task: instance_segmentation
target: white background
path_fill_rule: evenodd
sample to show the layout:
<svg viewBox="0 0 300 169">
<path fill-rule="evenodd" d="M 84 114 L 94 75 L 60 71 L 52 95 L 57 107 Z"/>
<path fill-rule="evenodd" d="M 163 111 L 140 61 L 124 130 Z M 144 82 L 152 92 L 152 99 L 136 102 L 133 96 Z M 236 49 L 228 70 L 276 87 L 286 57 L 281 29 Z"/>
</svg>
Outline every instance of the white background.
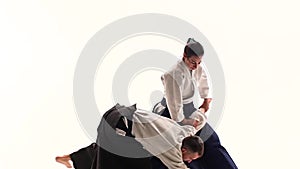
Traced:
<svg viewBox="0 0 300 169">
<path fill-rule="evenodd" d="M 298 119 L 300 86 L 299 74 L 299 41 L 300 37 L 299 8 L 299 2 L 290 0 L 281 1 L 259 0 L 190 1 L 127 0 L 95 1 L 73 1 L 69 0 L 57 1 L 12 0 L 8 1 L 0 0 L 0 73 L 1 77 L 0 90 L 0 131 L 1 135 L 0 144 L 0 169 L 24 168 L 29 169 L 42 169 L 66 168 L 54 161 L 55 156 L 70 153 L 77 149 L 87 145 L 91 142 L 82 129 L 76 115 L 73 102 L 73 79 L 76 63 L 81 51 L 89 39 L 98 31 L 106 25 L 118 19 L 135 14 L 146 13 L 160 13 L 176 16 L 196 26 L 208 39 L 216 51 L 223 67 L 226 83 L 226 103 L 221 122 L 216 129 L 223 144 L 227 149 L 240 169 L 265 168 L 299 168 L 299 144 L 300 140 Z M 110 107 L 109 103 L 103 103 L 105 108 Z M 175 50 L 165 49 L 173 53 Z M 160 83 L 158 76 L 156 84 Z"/>
</svg>

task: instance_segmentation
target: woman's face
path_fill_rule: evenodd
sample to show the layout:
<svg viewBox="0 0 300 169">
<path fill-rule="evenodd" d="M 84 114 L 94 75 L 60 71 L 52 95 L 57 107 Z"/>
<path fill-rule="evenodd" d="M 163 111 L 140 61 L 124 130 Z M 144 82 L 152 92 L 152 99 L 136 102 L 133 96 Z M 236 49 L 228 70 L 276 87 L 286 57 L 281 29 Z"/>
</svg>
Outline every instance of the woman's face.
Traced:
<svg viewBox="0 0 300 169">
<path fill-rule="evenodd" d="M 189 57 L 189 58 L 184 55 L 184 61 L 186 65 L 187 65 L 190 70 L 194 70 L 197 69 L 200 64 L 202 60 L 202 56 L 193 56 Z"/>
</svg>

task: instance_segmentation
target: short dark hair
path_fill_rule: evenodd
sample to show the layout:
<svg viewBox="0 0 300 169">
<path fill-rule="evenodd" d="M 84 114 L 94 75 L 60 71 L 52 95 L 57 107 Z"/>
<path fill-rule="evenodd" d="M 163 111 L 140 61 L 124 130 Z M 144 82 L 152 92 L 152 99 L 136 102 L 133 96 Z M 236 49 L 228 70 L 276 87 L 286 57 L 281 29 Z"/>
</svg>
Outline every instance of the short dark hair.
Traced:
<svg viewBox="0 0 300 169">
<path fill-rule="evenodd" d="M 203 155 L 204 149 L 204 144 L 202 140 L 199 136 L 188 136 L 183 139 L 181 148 L 185 148 L 189 151 L 193 153 L 197 153 L 196 152 L 201 156 Z"/>
<path fill-rule="evenodd" d="M 186 45 L 184 49 L 184 52 L 187 57 L 196 56 L 203 56 L 204 54 L 204 50 L 202 45 L 198 42 L 191 38 L 189 38 Z"/>
</svg>

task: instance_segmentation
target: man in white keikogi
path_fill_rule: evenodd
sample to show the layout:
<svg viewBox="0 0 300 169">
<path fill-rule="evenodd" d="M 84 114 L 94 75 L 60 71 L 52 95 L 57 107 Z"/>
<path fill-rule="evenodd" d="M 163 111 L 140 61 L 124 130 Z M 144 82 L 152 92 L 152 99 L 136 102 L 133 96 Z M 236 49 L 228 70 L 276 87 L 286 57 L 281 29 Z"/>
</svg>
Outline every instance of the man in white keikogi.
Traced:
<svg viewBox="0 0 300 169">
<path fill-rule="evenodd" d="M 99 169 L 111 168 L 113 166 L 114 169 L 139 168 L 151 168 L 151 163 L 148 159 L 140 161 L 136 158 L 129 163 L 134 163 L 134 166 L 126 167 L 126 160 L 122 159 L 123 164 L 118 163 L 120 156 L 117 159 L 114 154 L 103 149 L 106 145 L 103 144 L 112 144 L 112 146 L 126 147 L 126 144 L 112 143 L 114 139 L 113 138 L 107 139 L 107 128 L 113 128 L 118 138 L 122 135 L 125 137 L 130 135 L 133 136 L 136 141 L 142 145 L 142 147 L 153 155 L 159 158 L 168 169 L 188 169 L 184 162 L 184 161 L 189 162 L 202 156 L 204 149 L 202 140 L 197 136 L 193 135 L 204 126 L 206 122 L 206 117 L 201 111 L 190 118 L 194 120 L 193 125 L 180 125 L 176 122 L 168 118 L 141 109 L 137 109 L 135 105 L 127 107 L 118 104 L 103 114 L 103 117 L 98 128 L 98 133 L 97 144 L 93 144 L 78 151 L 71 154 L 59 157 L 56 157 L 56 161 L 61 163 L 70 168 L 73 166 L 69 163 L 70 159 L 73 163 L 75 168 L 78 169 L 88 168 Z M 89 158 L 82 158 L 89 156 L 90 160 L 81 160 Z M 100 156 L 106 160 L 98 160 Z M 114 161 L 107 162 L 110 160 L 108 159 L 115 159 Z"/>
</svg>

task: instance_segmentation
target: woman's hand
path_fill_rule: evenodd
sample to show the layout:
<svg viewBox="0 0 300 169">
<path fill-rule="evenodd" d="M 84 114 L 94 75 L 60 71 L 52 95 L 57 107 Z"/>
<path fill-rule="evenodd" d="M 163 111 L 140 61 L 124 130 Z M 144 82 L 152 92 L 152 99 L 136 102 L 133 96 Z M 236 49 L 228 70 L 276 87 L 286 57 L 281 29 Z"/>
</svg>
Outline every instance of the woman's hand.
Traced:
<svg viewBox="0 0 300 169">
<path fill-rule="evenodd" d="M 185 119 L 187 118 L 184 119 L 180 122 L 184 125 L 190 125 L 196 128 L 200 123 L 200 121 L 196 119 Z"/>
<path fill-rule="evenodd" d="M 201 109 L 202 107 L 205 111 L 206 113 L 208 111 L 209 107 L 209 105 L 212 99 L 210 98 L 205 98 L 202 105 L 198 108 Z"/>
<path fill-rule="evenodd" d="M 200 121 L 197 119 L 193 119 L 194 121 L 192 126 L 195 128 L 196 128 L 200 125 Z"/>
</svg>

